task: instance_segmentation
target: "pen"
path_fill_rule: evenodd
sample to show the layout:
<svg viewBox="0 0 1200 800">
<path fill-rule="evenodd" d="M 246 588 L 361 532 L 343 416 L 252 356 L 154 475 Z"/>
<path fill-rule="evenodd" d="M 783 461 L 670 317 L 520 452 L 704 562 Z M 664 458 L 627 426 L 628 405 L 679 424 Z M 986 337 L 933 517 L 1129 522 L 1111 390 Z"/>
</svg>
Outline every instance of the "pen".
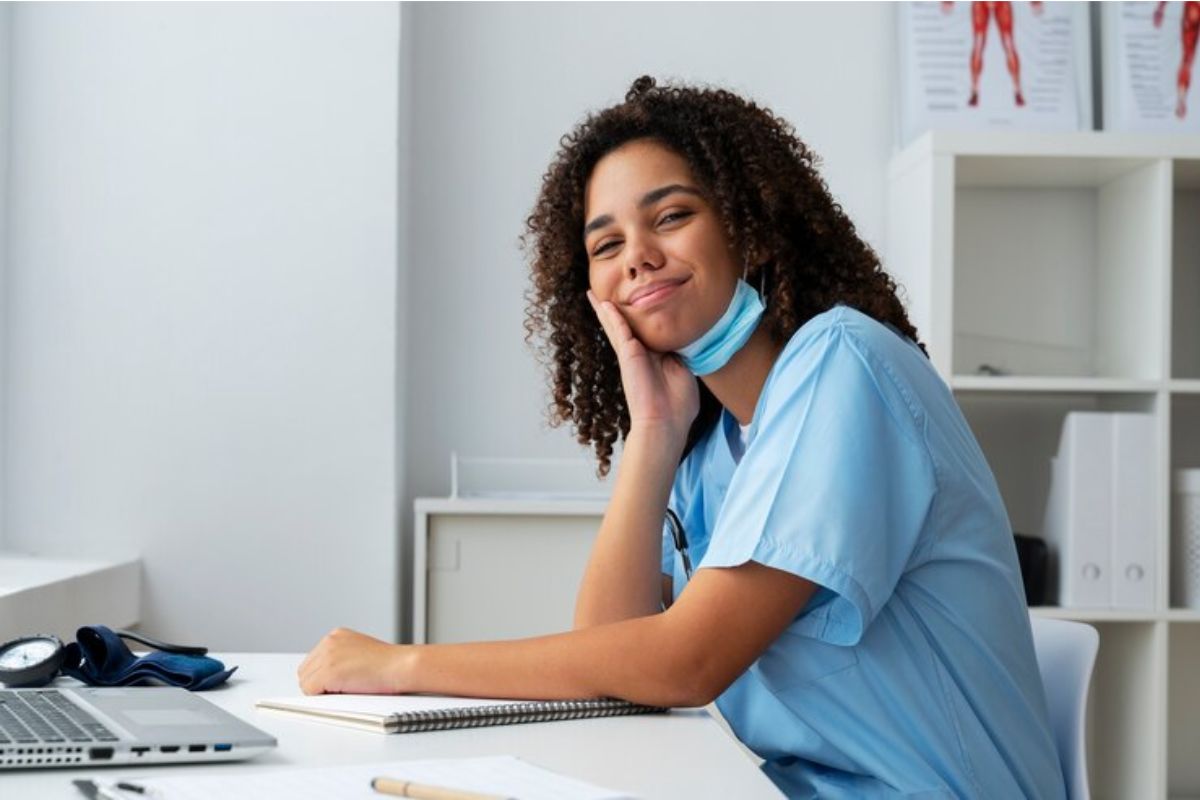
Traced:
<svg viewBox="0 0 1200 800">
<path fill-rule="evenodd" d="M 94 780 L 79 779 L 72 781 L 73 785 L 90 800 L 123 800 L 124 796 L 115 791 L 117 786 Z"/>
<path fill-rule="evenodd" d="M 502 796 L 428 785 L 402 780 L 384 777 L 376 777 L 371 782 L 371 786 L 376 792 L 393 796 L 413 798 L 419 800 L 514 800 Z"/>
</svg>

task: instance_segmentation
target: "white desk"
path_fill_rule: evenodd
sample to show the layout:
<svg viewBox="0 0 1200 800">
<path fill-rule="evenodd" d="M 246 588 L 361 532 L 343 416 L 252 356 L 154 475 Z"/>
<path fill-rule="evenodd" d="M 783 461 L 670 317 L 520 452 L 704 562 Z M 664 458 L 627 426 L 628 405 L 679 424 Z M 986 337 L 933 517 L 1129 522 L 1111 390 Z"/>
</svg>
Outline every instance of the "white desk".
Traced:
<svg viewBox="0 0 1200 800">
<path fill-rule="evenodd" d="M 702 710 L 674 711 L 670 714 L 543 723 L 414 734 L 382 735 L 300 720 L 252 708 L 255 699 L 297 694 L 295 671 L 302 656 L 289 654 L 216 654 L 228 665 L 240 665 L 228 686 L 203 694 L 206 698 L 276 737 L 279 745 L 274 752 L 246 762 L 168 767 L 67 769 L 0 772 L 0 797 L 48 800 L 81 800 L 70 780 L 94 774 L 110 779 L 187 770 L 192 773 L 268 770 L 289 766 L 331 766 L 394 760 L 512 754 L 554 771 L 643 798 L 737 798 L 745 800 L 783 796 L 712 717 Z"/>
</svg>

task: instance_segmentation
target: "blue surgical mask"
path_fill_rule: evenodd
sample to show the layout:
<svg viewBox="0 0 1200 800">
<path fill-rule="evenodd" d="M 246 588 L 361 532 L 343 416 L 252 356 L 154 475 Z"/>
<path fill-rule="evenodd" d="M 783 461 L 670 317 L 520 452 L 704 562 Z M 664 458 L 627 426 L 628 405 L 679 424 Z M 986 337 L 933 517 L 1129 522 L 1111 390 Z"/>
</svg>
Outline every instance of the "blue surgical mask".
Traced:
<svg viewBox="0 0 1200 800">
<path fill-rule="evenodd" d="M 719 370 L 743 347 L 754 331 L 764 312 L 764 306 L 757 292 L 743 280 L 739 279 L 733 297 L 727 310 L 711 328 L 697 340 L 676 351 L 690 371 L 697 376 L 704 376 Z"/>
</svg>

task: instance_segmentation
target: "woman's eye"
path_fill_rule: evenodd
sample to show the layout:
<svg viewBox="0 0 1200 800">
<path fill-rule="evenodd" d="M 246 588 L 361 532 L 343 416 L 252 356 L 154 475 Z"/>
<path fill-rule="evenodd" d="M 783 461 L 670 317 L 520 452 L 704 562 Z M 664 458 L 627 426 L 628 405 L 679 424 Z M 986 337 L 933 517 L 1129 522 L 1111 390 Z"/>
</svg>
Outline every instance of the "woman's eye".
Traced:
<svg viewBox="0 0 1200 800">
<path fill-rule="evenodd" d="M 680 220 L 691 216 L 692 212 L 688 211 L 676 211 L 664 215 L 658 222 L 659 225 Z M 592 257 L 599 256 L 619 243 L 619 241 L 613 240 L 606 242 L 592 251 Z"/>
</svg>

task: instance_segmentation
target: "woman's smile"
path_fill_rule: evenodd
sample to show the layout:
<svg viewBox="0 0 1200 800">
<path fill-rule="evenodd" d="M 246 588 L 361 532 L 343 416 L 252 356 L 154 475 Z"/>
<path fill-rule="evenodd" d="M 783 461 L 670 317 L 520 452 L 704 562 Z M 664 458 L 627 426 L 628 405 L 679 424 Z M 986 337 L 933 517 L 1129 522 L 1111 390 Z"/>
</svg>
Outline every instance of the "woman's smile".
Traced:
<svg viewBox="0 0 1200 800">
<path fill-rule="evenodd" d="M 636 289 L 630 295 L 628 305 L 640 309 L 646 309 L 667 302 L 674 297 L 682 286 L 690 280 L 690 276 L 677 279 L 665 279 L 657 280 Z"/>
</svg>

